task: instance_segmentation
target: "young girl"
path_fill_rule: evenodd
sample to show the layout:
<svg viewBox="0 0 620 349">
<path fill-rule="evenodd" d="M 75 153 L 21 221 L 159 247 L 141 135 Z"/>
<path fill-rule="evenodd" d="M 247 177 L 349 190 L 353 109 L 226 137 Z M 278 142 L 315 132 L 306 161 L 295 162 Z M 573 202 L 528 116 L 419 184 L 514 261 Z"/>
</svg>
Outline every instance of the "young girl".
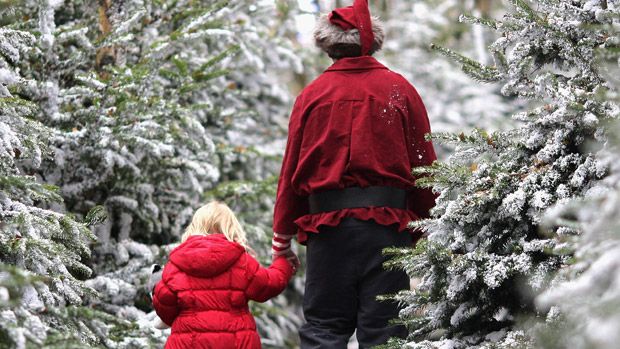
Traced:
<svg viewBox="0 0 620 349">
<path fill-rule="evenodd" d="M 171 326 L 171 334 L 166 343 L 166 349 L 188 348 L 255 349 L 262 348 L 254 319 L 248 308 L 248 300 L 264 302 L 282 292 L 294 272 L 295 261 L 282 257 L 276 258 L 270 268 L 263 268 L 252 256 L 243 230 L 235 216 L 227 205 L 217 202 L 212 202 L 197 210 L 182 237 L 182 243 L 170 253 L 169 261 L 163 271 L 162 280 L 156 285 L 153 297 L 153 305 L 157 314 L 163 322 Z"/>
</svg>

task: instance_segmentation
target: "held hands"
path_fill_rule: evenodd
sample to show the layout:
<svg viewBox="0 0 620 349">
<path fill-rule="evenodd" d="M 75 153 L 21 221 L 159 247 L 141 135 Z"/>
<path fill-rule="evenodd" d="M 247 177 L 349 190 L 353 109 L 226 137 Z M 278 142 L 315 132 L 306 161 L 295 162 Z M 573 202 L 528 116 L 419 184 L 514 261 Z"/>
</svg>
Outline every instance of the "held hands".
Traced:
<svg viewBox="0 0 620 349">
<path fill-rule="evenodd" d="M 272 262 L 276 260 L 277 258 L 281 257 L 285 257 L 287 260 L 291 265 L 294 271 L 295 272 L 296 272 L 300 265 L 300 263 L 299 259 L 295 253 L 289 248 L 290 249 L 279 251 L 273 251 L 272 258 Z"/>
<path fill-rule="evenodd" d="M 273 245 L 272 252 L 272 262 L 281 256 L 285 257 L 295 271 L 299 268 L 300 262 L 296 254 L 292 251 L 291 246 L 291 242 L 292 236 L 285 235 L 274 233 Z"/>
<path fill-rule="evenodd" d="M 298 271 L 297 270 L 300 266 L 300 261 L 299 259 L 295 253 L 291 251 L 289 256 L 287 256 L 287 260 L 288 260 L 292 267 L 294 272 Z"/>
</svg>

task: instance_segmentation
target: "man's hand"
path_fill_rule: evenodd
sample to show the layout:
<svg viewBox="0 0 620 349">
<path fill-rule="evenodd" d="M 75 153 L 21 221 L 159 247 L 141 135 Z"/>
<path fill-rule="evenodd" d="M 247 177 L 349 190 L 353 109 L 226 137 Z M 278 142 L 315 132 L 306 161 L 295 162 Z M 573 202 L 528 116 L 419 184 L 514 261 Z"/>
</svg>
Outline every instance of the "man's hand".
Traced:
<svg viewBox="0 0 620 349">
<path fill-rule="evenodd" d="M 291 251 L 290 253 L 291 254 L 286 257 L 289 262 L 292 266 L 295 273 L 300 266 L 300 261 L 296 254 L 295 253 Z"/>
<path fill-rule="evenodd" d="M 292 269 L 296 272 L 300 265 L 300 263 L 299 259 L 295 253 L 291 250 L 290 245 L 287 249 L 278 251 L 274 250 L 272 252 L 272 264 L 277 258 L 284 257 L 285 257 L 290 264 L 294 268 Z"/>
<path fill-rule="evenodd" d="M 293 235 L 286 235 L 282 234 L 274 233 L 272 244 L 272 264 L 278 257 L 285 257 L 290 264 L 293 268 L 295 272 L 299 268 L 300 264 L 299 258 L 297 256 L 291 249 L 291 240 L 293 239 Z"/>
</svg>

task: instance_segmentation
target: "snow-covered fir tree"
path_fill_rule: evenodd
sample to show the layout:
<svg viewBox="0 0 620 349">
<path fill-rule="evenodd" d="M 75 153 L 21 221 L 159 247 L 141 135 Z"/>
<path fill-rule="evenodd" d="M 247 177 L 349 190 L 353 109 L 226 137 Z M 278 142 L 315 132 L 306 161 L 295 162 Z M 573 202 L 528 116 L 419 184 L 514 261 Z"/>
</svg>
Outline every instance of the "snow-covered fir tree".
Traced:
<svg viewBox="0 0 620 349">
<path fill-rule="evenodd" d="M 52 157 L 43 158 L 33 149 L 36 164 L 31 167 L 41 185 L 28 178 L 33 184 L 28 188 L 42 188 L 37 203 L 45 203 L 50 183 L 61 188 L 51 198 L 65 201 L 53 207 L 60 212 L 70 212 L 81 218 L 100 204 L 109 218 L 94 230 L 98 239 L 92 259 L 75 253 L 77 267 L 82 256 L 96 277 L 79 286 L 95 292 L 72 299 L 112 315 L 96 332 L 106 346 L 143 347 L 162 344 L 166 334 L 152 329 L 148 320 L 153 318 L 145 286 L 151 262 L 163 263 L 172 246 L 156 246 L 174 242 L 197 207 L 212 198 L 224 199 L 232 205 L 247 223 L 253 247 L 268 260 L 274 180 L 271 176 L 278 168 L 277 140 L 284 137 L 283 121 L 287 116 L 290 99 L 281 76 L 302 70 L 301 61 L 295 56 L 291 17 L 296 9 L 286 2 L 222 1 L 140 1 L 87 3 L 68 1 L 28 1 L 9 4 L 2 22 L 2 54 L 10 58 L 26 50 L 30 55 L 2 70 L 3 96 L 11 92 L 27 101 L 7 111 L 9 115 L 27 114 L 26 107 L 37 108 L 38 115 L 31 115 L 47 133 L 38 143 L 27 141 L 38 134 L 35 127 L 22 132 L 21 142 L 42 146 L 51 142 Z M 260 308 L 257 322 L 267 345 L 282 346 L 291 341 L 299 321 L 299 284 L 291 292 L 292 302 L 281 297 Z M 30 156 L 23 145 L 7 143 L 6 152 L 25 160 Z M 83 225 L 59 214 L 59 219 L 77 232 L 90 233 Z M 80 254 L 90 252 L 82 237 L 67 240 L 79 247 Z M 134 328 L 112 326 L 125 319 L 137 324 Z M 12 133 L 19 124 L 10 124 Z M 27 324 L 17 329 L 29 331 Z"/>
<path fill-rule="evenodd" d="M 570 226 L 582 233 L 568 241 L 568 252 L 574 255 L 571 265 L 560 270 L 550 288 L 537 298 L 537 305 L 544 311 L 550 310 L 545 323 L 539 326 L 536 333 L 537 347 L 551 349 L 571 347 L 578 349 L 592 348 L 599 349 L 616 347 L 620 340 L 620 317 L 617 310 L 620 304 L 620 267 L 618 263 L 620 256 L 620 125 L 617 120 L 607 126 L 606 140 L 602 148 L 591 146 L 591 151 L 597 151 L 597 157 L 608 169 L 608 175 L 589 189 L 582 198 L 560 203 L 548 211 L 543 222 L 548 225 Z M 600 53 L 599 61 L 609 67 L 607 74 L 611 81 L 615 81 L 615 89 L 600 97 L 619 100 L 619 91 L 620 64 L 617 47 L 611 45 Z M 616 119 L 620 118 L 620 107 L 616 112 Z"/>
<path fill-rule="evenodd" d="M 404 267 L 409 273 L 422 279 L 418 289 L 402 292 L 397 298 L 408 305 L 400 315 L 410 329 L 408 348 L 526 348 L 532 345 L 531 332 L 514 324 L 518 319 L 536 314 L 534 297 L 548 286 L 552 275 L 571 259 L 564 252 L 567 238 L 577 233 L 575 229 L 563 226 L 544 228 L 540 223 L 545 211 L 555 203 L 582 197 L 607 171 L 606 162 L 584 147 L 585 142 L 600 143 L 604 140 L 607 121 L 617 117 L 618 105 L 599 96 L 611 87 L 599 68 L 596 53 L 602 48 L 618 46 L 617 30 L 620 6 L 617 1 L 574 1 L 570 0 L 542 1 L 509 0 L 512 7 L 501 20 L 481 19 L 463 16 L 464 21 L 487 26 L 498 31 L 502 36 L 489 47 L 495 64 L 485 65 L 441 47 L 435 48 L 460 63 L 464 71 L 478 81 L 503 82 L 502 93 L 536 101 L 540 106 L 514 116 L 519 123 L 514 129 L 489 133 L 479 128 L 468 134 L 435 134 L 436 141 L 450 141 L 456 145 L 455 153 L 445 161 L 427 169 L 419 169 L 414 173 L 431 176 L 420 180 L 417 184 L 433 186 L 439 194 L 433 219 L 415 224 L 428 232 L 428 237 L 413 251 L 391 251 L 395 256 L 392 266 Z M 393 341 L 390 347 L 405 346 L 405 341 Z"/>
<path fill-rule="evenodd" d="M 81 306 L 83 297 L 94 292 L 81 281 L 90 276 L 92 271 L 84 262 L 90 255 L 89 243 L 95 238 L 85 223 L 95 223 L 102 218 L 100 208 L 94 207 L 86 222 L 80 222 L 72 216 L 62 212 L 62 200 L 57 187 L 43 183 L 37 175 L 43 161 L 50 156 L 49 143 L 54 131 L 38 121 L 43 112 L 40 104 L 22 93 L 38 82 L 20 70 L 48 37 L 36 36 L 12 22 L 17 13 L 0 9 L 3 20 L 0 27 L 0 261 L 0 340 L 1 348 L 11 348 L 69 346 L 73 344 L 96 343 L 99 320 L 107 317 Z"/>
<path fill-rule="evenodd" d="M 537 305 L 544 310 L 551 308 L 545 326 L 538 326 L 537 347 L 552 349 L 569 347 L 578 349 L 593 348 L 614 348 L 620 340 L 620 317 L 617 311 L 620 300 L 620 267 L 618 263 L 620 255 L 620 164 L 618 143 L 619 139 L 617 132 L 604 151 L 599 153 L 599 160 L 608 163 L 611 174 L 589 190 L 585 198 L 560 205 L 549 212 L 547 217 L 551 223 L 561 225 L 570 225 L 583 232 L 573 242 L 575 250 L 575 263 L 561 271 L 550 289 L 537 298 Z"/>
</svg>

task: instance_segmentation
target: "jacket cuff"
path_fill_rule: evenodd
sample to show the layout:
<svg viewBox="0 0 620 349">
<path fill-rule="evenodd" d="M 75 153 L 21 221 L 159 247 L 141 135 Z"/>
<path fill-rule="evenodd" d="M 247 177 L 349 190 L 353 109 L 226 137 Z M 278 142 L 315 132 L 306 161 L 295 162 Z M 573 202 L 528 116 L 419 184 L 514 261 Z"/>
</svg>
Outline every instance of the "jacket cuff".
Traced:
<svg viewBox="0 0 620 349">
<path fill-rule="evenodd" d="M 272 254 L 275 256 L 283 256 L 291 252 L 290 244 L 288 247 L 284 248 L 280 248 L 272 247 Z"/>
<path fill-rule="evenodd" d="M 295 235 L 282 234 L 274 232 L 274 235 L 272 241 L 272 253 L 277 256 L 287 254 L 291 249 L 291 242 L 294 236 Z"/>
</svg>

